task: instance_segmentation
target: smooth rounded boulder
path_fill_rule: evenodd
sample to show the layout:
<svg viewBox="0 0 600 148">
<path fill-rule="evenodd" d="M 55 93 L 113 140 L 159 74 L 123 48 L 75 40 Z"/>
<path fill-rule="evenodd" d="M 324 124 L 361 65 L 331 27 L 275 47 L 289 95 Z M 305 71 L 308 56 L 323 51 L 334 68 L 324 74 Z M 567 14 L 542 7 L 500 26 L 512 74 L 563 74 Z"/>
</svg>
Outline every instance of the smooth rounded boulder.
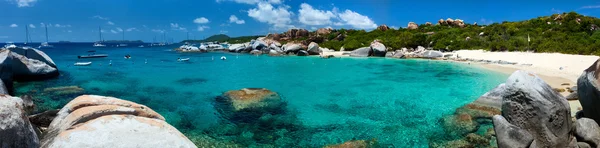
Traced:
<svg viewBox="0 0 600 148">
<path fill-rule="evenodd" d="M 350 56 L 353 57 L 368 57 L 370 55 L 371 49 L 370 47 L 361 47 L 363 48 L 359 48 L 354 50 L 350 52 Z"/>
<path fill-rule="evenodd" d="M 372 56 L 381 57 L 385 57 L 386 53 L 387 53 L 387 49 L 384 44 L 380 43 L 380 42 L 376 40 L 371 43 L 370 47 L 372 51 L 371 57 Z"/>
<path fill-rule="evenodd" d="M 439 58 L 444 56 L 442 52 L 438 51 L 428 50 L 424 52 L 423 52 L 421 56 L 423 58 Z"/>
<path fill-rule="evenodd" d="M 45 63 L 50 66 L 55 68 L 57 67 L 53 60 L 47 55 L 43 52 L 39 50 L 32 48 L 10 48 L 9 50 L 13 52 L 14 53 L 24 56 L 29 59 L 33 59 L 44 62 Z"/>
<path fill-rule="evenodd" d="M 314 42 L 312 42 L 308 45 L 308 49 L 307 52 L 311 55 L 318 55 L 322 52 L 321 51 L 318 44 Z"/>
<path fill-rule="evenodd" d="M 245 89 L 228 91 L 224 93 L 216 98 L 216 103 L 215 107 L 220 113 L 223 116 L 227 119 L 233 122 L 240 122 L 245 123 L 254 122 L 260 118 L 264 114 L 269 114 L 274 115 L 278 114 L 283 113 L 286 104 L 277 93 L 263 88 L 243 88 Z"/>
<path fill-rule="evenodd" d="M 594 147 L 600 146 L 600 128 L 598 124 L 593 120 L 588 118 L 579 118 L 575 123 L 575 135 L 577 139 L 578 142 L 584 142 Z"/>
<path fill-rule="evenodd" d="M 22 99 L 16 97 L 12 97 L 8 95 L 0 95 L 0 147 L 5 148 L 16 147 L 31 148 L 35 148 L 39 147 L 40 143 L 38 136 L 35 131 L 32 125 L 29 121 L 26 114 L 23 103 Z"/>
<path fill-rule="evenodd" d="M 17 81 L 21 81 L 42 80 L 55 77 L 59 75 L 58 69 L 49 65 L 44 62 L 34 59 L 28 59 L 27 57 L 11 52 L 10 55 L 13 59 L 12 63 L 12 67 L 13 79 Z"/>
<path fill-rule="evenodd" d="M 255 50 L 262 50 L 266 48 L 267 46 L 267 45 L 264 41 L 260 40 L 255 41 L 252 45 L 252 49 Z"/>
<path fill-rule="evenodd" d="M 299 44 L 293 43 L 290 43 L 283 45 L 283 49 L 286 53 L 293 52 L 297 52 L 302 49 L 302 46 Z"/>
<path fill-rule="evenodd" d="M 584 117 L 589 118 L 594 120 L 598 123 L 600 123 L 600 107 L 599 109 L 600 103 L 600 65 L 600 59 L 595 62 L 588 68 L 584 71 L 577 81 L 577 87 L 576 91 L 579 96 L 579 100 L 582 106 Z"/>
<path fill-rule="evenodd" d="M 522 143 L 515 140 L 514 134 L 502 127 L 509 127 L 515 131 L 525 132 L 529 134 L 533 137 L 533 141 L 530 146 L 533 147 L 571 147 L 576 144 L 575 140 L 571 133 L 572 124 L 569 104 L 563 96 L 552 90 L 551 87 L 535 74 L 529 72 L 518 70 L 511 75 L 507 80 L 505 84 L 505 89 L 502 96 L 502 116 L 494 116 L 493 120 L 494 126 L 497 136 L 498 142 L 511 143 L 511 142 Z M 509 134 L 504 135 L 499 132 L 509 132 Z"/>
<path fill-rule="evenodd" d="M 306 56 L 310 55 L 307 51 L 303 50 L 301 50 L 297 52 L 297 56 Z"/>
<path fill-rule="evenodd" d="M 196 147 L 189 139 L 176 129 L 165 121 L 164 117 L 154 111 L 146 106 L 117 98 L 91 95 L 84 95 L 76 98 L 71 101 L 58 112 L 48 128 L 45 135 L 42 139 L 42 147 L 47 148 L 52 148 L 107 147 L 176 147 L 189 148 Z"/>
</svg>

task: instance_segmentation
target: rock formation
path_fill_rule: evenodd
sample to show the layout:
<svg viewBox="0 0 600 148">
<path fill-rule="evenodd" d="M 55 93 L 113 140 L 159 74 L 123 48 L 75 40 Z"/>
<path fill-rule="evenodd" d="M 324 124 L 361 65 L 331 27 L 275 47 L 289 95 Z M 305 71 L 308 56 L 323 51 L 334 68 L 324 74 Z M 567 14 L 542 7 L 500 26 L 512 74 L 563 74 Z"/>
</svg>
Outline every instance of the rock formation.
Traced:
<svg viewBox="0 0 600 148">
<path fill-rule="evenodd" d="M 331 33 L 332 31 L 332 29 L 330 28 L 321 28 L 317 30 L 316 29 L 316 33 L 319 35 L 326 35 Z"/>
<path fill-rule="evenodd" d="M 600 121 L 600 108 L 597 107 L 600 105 L 600 88 L 599 90 L 600 82 L 600 60 L 598 60 L 584 71 L 577 81 L 577 93 L 583 109 L 584 117 L 595 120 L 598 124 Z"/>
<path fill-rule="evenodd" d="M 314 42 L 311 42 L 308 46 L 308 47 L 307 51 L 309 55 L 318 55 L 322 52 L 321 51 L 318 44 Z"/>
<path fill-rule="evenodd" d="M 418 29 L 418 25 L 417 24 L 413 22 L 409 22 L 407 26 L 407 29 L 414 30 L 414 29 Z"/>
<path fill-rule="evenodd" d="M 234 122 L 253 122 L 260 117 L 264 113 L 268 113 L 274 115 L 282 112 L 285 106 L 285 102 L 282 100 L 278 94 L 267 89 L 261 88 L 245 88 L 240 90 L 234 90 L 226 92 L 216 98 L 217 105 L 216 103 L 215 107 L 220 111 L 221 115 Z"/>
<path fill-rule="evenodd" d="M 379 41 L 378 40 L 374 40 L 371 44 L 370 47 L 372 51 L 370 56 L 383 57 L 385 57 L 385 55 L 387 51 L 387 50 L 384 44 L 383 44 Z"/>
<path fill-rule="evenodd" d="M 41 51 L 35 49 L 27 48 L 14 48 L 12 49 L 0 49 L 0 79 L 2 80 L 7 92 L 10 94 L 13 90 L 13 80 L 18 81 L 29 81 L 42 80 L 57 77 L 59 73 L 53 60 Z"/>
<path fill-rule="evenodd" d="M 387 25 L 383 24 L 383 25 L 378 26 L 377 29 L 382 31 L 386 31 L 390 29 Z"/>
<path fill-rule="evenodd" d="M 16 97 L 12 97 L 7 95 L 0 95 L 0 147 L 4 147 L 8 148 L 12 147 L 35 148 L 39 147 L 40 143 L 38 136 L 34 130 L 34 128 L 31 124 L 27 118 L 26 113 L 23 102 L 20 98 Z"/>
<path fill-rule="evenodd" d="M 58 112 L 56 117 L 49 126 L 47 133 L 42 140 L 42 147 L 196 147 L 189 139 L 172 126 L 168 124 L 162 116 L 146 106 L 115 98 L 90 95 L 84 95 L 74 99 L 66 105 Z"/>
<path fill-rule="evenodd" d="M 370 55 L 371 49 L 370 47 L 361 47 L 363 48 L 356 49 L 352 51 L 351 50 L 350 56 L 355 57 L 368 57 Z"/>
</svg>

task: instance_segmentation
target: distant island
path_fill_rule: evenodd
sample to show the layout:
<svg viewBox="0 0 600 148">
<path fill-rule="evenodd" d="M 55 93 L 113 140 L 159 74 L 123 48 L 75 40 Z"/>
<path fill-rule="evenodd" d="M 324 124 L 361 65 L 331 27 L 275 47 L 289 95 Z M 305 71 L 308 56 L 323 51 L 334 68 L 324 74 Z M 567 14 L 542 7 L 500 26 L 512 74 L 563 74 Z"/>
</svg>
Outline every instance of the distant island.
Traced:
<svg viewBox="0 0 600 148">
<path fill-rule="evenodd" d="M 102 41 L 103 43 L 118 44 L 124 43 L 129 44 L 145 43 L 141 40 L 105 40 L 107 41 Z"/>
<path fill-rule="evenodd" d="M 292 29 L 279 34 L 270 34 L 265 36 L 283 43 L 290 42 L 300 42 L 307 45 L 311 42 L 316 42 L 322 47 L 338 51 L 343 47 L 347 52 L 370 44 L 373 40 L 378 39 L 392 51 L 403 48 L 411 48 L 415 49 L 419 46 L 431 48 L 438 50 L 451 51 L 465 49 L 483 49 L 493 51 L 523 51 L 546 52 L 557 52 L 570 54 L 595 55 L 600 55 L 600 26 L 600 19 L 579 14 L 575 12 L 555 14 L 549 16 L 544 16 L 523 21 L 494 23 L 489 25 L 473 23 L 469 24 L 459 19 L 440 19 L 435 24 L 430 22 L 423 24 L 418 24 L 411 22 L 404 28 L 391 28 L 386 25 L 382 25 L 371 31 L 347 29 L 337 29 L 323 28 L 313 31 L 309 31 L 305 29 Z M 187 40 L 182 42 L 203 42 L 214 41 L 234 43 L 248 42 L 262 36 L 246 36 L 233 38 L 219 33 L 204 40 Z"/>
</svg>

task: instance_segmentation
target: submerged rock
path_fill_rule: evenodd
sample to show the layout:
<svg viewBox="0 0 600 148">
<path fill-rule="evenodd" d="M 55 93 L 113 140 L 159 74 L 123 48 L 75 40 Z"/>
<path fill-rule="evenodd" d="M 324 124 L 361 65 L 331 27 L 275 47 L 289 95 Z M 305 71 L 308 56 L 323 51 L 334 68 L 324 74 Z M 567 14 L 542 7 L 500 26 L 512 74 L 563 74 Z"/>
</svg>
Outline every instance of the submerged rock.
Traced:
<svg viewBox="0 0 600 148">
<path fill-rule="evenodd" d="M 40 113 L 28 116 L 29 121 L 34 125 L 35 125 L 38 127 L 43 127 L 47 128 L 55 117 L 58 115 L 56 114 L 60 111 L 57 109 L 55 110 L 50 110 Z"/>
<path fill-rule="evenodd" d="M 265 114 L 269 114 L 274 115 L 283 113 L 286 104 L 280 97 L 278 94 L 267 89 L 261 88 L 245 88 L 240 90 L 234 90 L 226 92 L 222 95 L 217 97 L 216 100 L 217 104 L 215 106 L 220 113 L 227 119 L 231 120 L 235 122 L 255 122 L 261 117 Z"/>
<path fill-rule="evenodd" d="M 341 144 L 324 146 L 323 148 L 372 148 L 377 147 L 377 141 L 375 140 L 350 140 L 352 141 L 347 141 Z"/>
<path fill-rule="evenodd" d="M 51 123 L 47 130 L 47 133 L 42 140 L 42 147 L 142 147 L 196 147 L 189 139 L 172 126 L 165 122 L 163 117 L 146 106 L 116 98 L 90 95 L 84 95 L 74 99 L 66 105 L 57 113 L 56 117 Z"/>
<path fill-rule="evenodd" d="M 27 121 L 26 111 L 22 108 L 24 108 L 23 102 L 20 98 L 16 97 L 12 97 L 7 95 L 0 95 L 0 147 L 4 147 L 8 148 L 12 147 L 35 148 L 39 147 L 40 141 L 38 140 L 38 136 L 35 131 L 28 119 Z"/>
<path fill-rule="evenodd" d="M 528 133 L 533 139 L 531 146 L 536 147 L 568 147 L 573 146 L 574 137 L 570 133 L 572 125 L 569 105 L 564 97 L 552 90 L 553 89 L 535 74 L 519 70 L 513 73 L 506 82 L 506 95 L 503 96 L 502 105 L 502 116 L 494 116 L 493 121 L 498 140 L 499 146 L 517 146 L 511 144 L 518 144 L 518 146 L 525 146 L 528 142 Z"/>
<path fill-rule="evenodd" d="M 598 124 L 600 121 L 600 108 L 597 106 L 600 106 L 600 64 L 598 59 L 596 62 L 591 65 L 588 69 L 584 70 L 583 74 L 578 78 L 576 91 L 579 96 L 579 100 L 581 103 L 585 118 L 586 117 L 595 120 Z"/>
<path fill-rule="evenodd" d="M 84 89 L 78 86 L 61 86 L 59 87 L 53 87 L 44 89 L 43 92 L 48 93 L 53 93 L 57 95 L 61 95 L 78 94 L 82 94 L 84 91 Z"/>
</svg>

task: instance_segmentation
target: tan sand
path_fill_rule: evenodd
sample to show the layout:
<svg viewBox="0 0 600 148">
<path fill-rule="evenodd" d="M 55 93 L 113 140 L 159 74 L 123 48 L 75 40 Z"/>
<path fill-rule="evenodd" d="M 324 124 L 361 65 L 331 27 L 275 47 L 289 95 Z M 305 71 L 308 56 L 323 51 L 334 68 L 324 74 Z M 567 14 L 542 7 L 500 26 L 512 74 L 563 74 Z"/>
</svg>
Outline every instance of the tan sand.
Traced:
<svg viewBox="0 0 600 148">
<path fill-rule="evenodd" d="M 330 52 L 323 52 L 320 54 L 324 56 L 333 55 L 335 57 L 349 57 L 349 55 L 348 54 L 344 55 L 342 54 L 347 53 L 348 53 L 351 51 L 334 51 Z"/>
</svg>

